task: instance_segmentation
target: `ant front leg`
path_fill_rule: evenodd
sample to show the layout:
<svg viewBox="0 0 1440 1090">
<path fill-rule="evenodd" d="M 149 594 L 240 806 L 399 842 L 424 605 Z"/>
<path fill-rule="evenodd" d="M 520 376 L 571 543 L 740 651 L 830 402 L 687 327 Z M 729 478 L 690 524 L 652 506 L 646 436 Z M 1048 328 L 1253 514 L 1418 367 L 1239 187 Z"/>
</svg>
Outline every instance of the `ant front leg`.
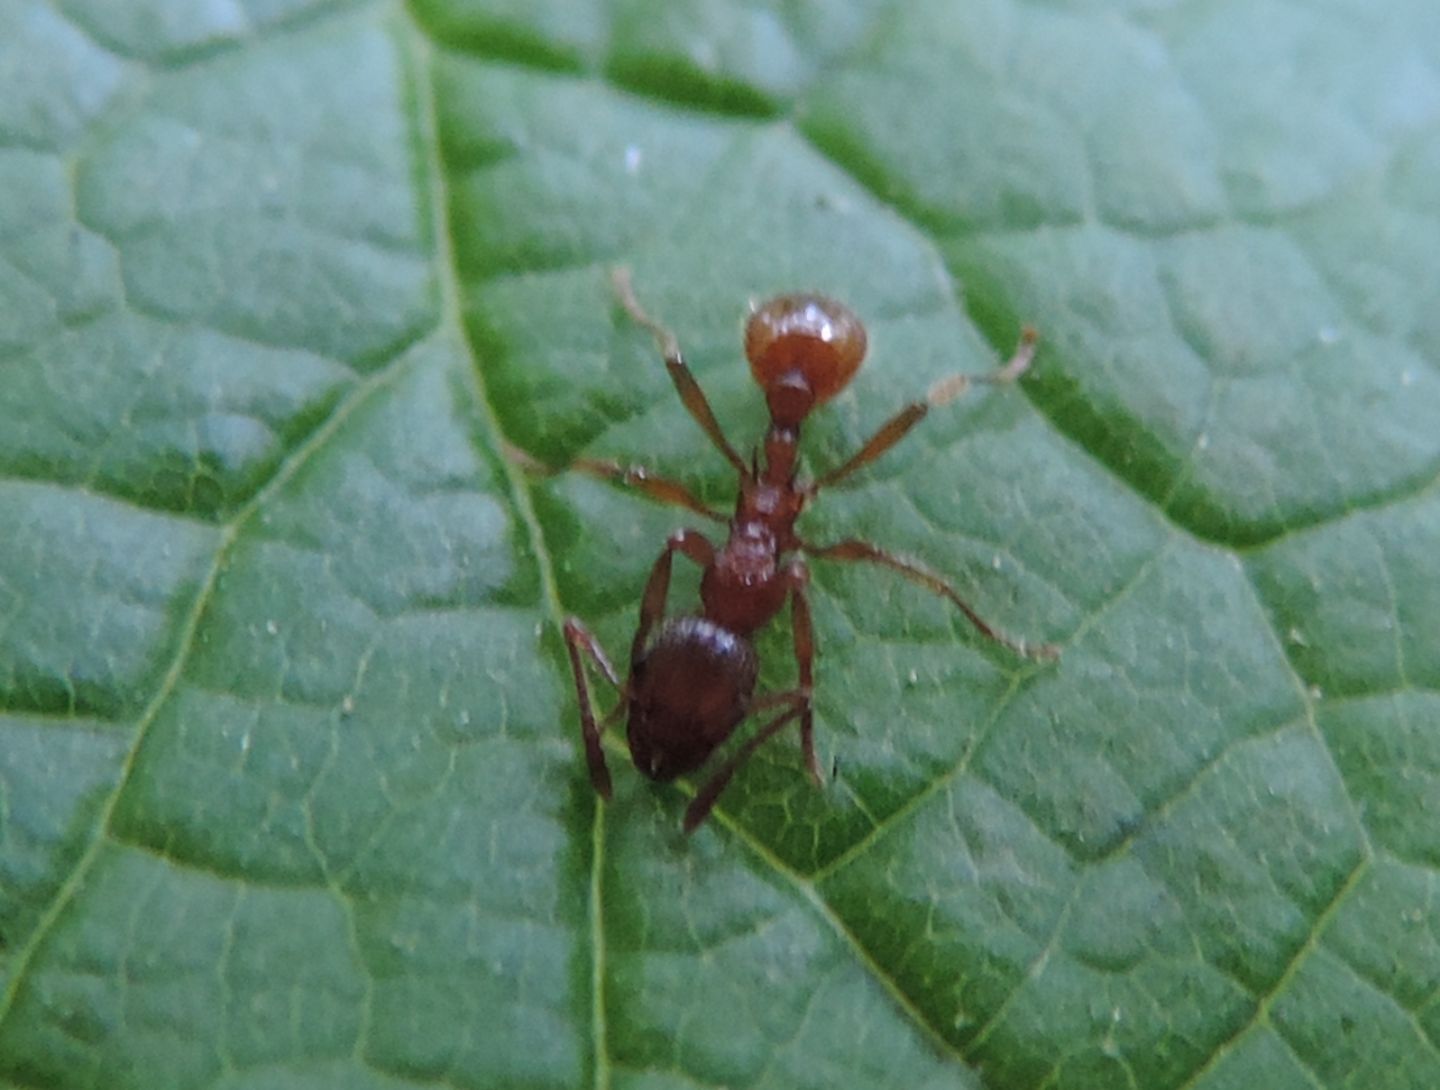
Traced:
<svg viewBox="0 0 1440 1090">
<path fill-rule="evenodd" d="M 917 562 L 894 554 L 863 541 L 848 540 L 827 546 L 816 546 L 801 542 L 801 549 L 814 558 L 848 561 L 867 561 L 887 567 L 952 602 L 966 617 L 981 635 L 1023 657 L 1038 660 L 1052 660 L 1058 657 L 1060 651 L 1053 643 L 1035 644 L 1007 637 L 983 619 L 955 590 L 949 583 Z"/>
<path fill-rule="evenodd" d="M 505 443 L 504 450 L 506 458 L 529 473 L 541 476 L 550 476 L 567 471 L 578 471 L 601 480 L 618 482 L 633 488 L 655 501 L 683 507 L 706 518 L 723 523 L 728 522 L 728 516 L 710 507 L 682 483 L 655 475 L 643 466 L 622 464 L 611 459 L 578 458 L 563 467 L 555 467 L 541 461 L 520 448 Z"/>
<path fill-rule="evenodd" d="M 612 270 L 611 279 L 617 299 L 633 321 L 651 333 L 661 353 L 668 372 L 685 407 L 717 448 L 743 478 L 748 475 L 746 464 L 726 438 L 701 388 L 683 359 L 678 341 L 674 334 L 644 311 L 634 292 L 628 269 L 621 267 Z"/>
<path fill-rule="evenodd" d="M 565 621 L 564 634 L 576 686 L 586 758 L 593 787 L 602 798 L 609 800 L 612 795 L 612 782 L 600 743 L 601 733 L 628 705 L 628 695 L 599 642 L 578 619 L 571 617 Z M 583 649 L 611 684 L 621 691 L 621 699 L 614 710 L 598 725 L 595 720 L 588 681 L 580 653 Z"/>
<path fill-rule="evenodd" d="M 643 653 L 651 631 L 663 615 L 671 575 L 672 557 L 675 552 L 680 552 L 703 569 L 709 568 L 713 562 L 715 553 L 712 543 L 697 531 L 684 529 L 671 534 L 650 573 L 642 599 L 639 621 L 631 648 L 631 664 L 635 663 Z"/>
<path fill-rule="evenodd" d="M 981 376 L 955 375 L 937 382 L 930 388 L 925 399 L 908 404 L 893 416 L 847 461 L 818 478 L 807 488 L 810 494 L 844 479 L 880 457 L 895 445 L 934 408 L 938 408 L 962 396 L 974 382 L 997 385 L 1013 383 L 1027 370 L 1034 356 L 1039 336 L 1033 328 L 1026 326 L 1011 359 L 1001 368 Z"/>
<path fill-rule="evenodd" d="M 581 458 L 571 463 L 572 468 L 599 478 L 617 481 L 642 493 L 652 500 L 685 508 L 712 521 L 728 523 L 728 516 L 713 509 L 681 483 L 655 475 L 642 466 L 621 464 L 612 460 Z"/>
</svg>

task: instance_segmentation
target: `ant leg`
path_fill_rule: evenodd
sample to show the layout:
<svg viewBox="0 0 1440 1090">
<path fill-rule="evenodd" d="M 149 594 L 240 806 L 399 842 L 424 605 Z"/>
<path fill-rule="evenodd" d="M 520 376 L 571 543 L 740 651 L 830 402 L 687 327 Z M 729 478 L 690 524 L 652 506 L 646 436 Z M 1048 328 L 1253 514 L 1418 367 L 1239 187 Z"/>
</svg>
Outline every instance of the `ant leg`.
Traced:
<svg viewBox="0 0 1440 1090">
<path fill-rule="evenodd" d="M 808 699 L 803 693 L 792 694 L 792 706 L 768 722 L 733 755 L 703 786 L 687 808 L 683 822 L 683 829 L 688 835 L 706 820 L 718 798 L 739 768 L 762 744 L 781 730 L 792 720 L 803 714 Z"/>
<path fill-rule="evenodd" d="M 611 271 L 612 285 L 618 301 L 633 321 L 651 333 L 661 353 L 670 376 L 685 407 L 732 466 L 743 476 L 747 475 L 746 464 L 726 438 L 704 394 L 684 360 L 676 336 L 644 311 L 634 293 L 628 268 L 618 267 Z"/>
<path fill-rule="evenodd" d="M 612 782 L 600 743 L 602 730 L 628 705 L 628 697 L 614 669 L 599 642 L 578 619 L 571 617 L 565 621 L 564 634 L 576 686 L 586 758 L 593 787 L 602 798 L 609 800 L 612 795 Z M 597 726 L 594 716 L 588 682 L 580 654 L 582 650 L 588 654 L 611 684 L 621 691 L 621 700 L 617 708 Z"/>
<path fill-rule="evenodd" d="M 868 543 L 853 539 L 826 546 L 815 546 L 802 542 L 800 547 L 810 556 L 822 559 L 873 562 L 889 568 L 951 601 L 983 636 L 1003 646 L 1022 657 L 1040 660 L 1051 660 L 1058 657 L 1059 649 L 1053 644 L 1031 644 L 1026 641 L 1009 638 L 990 625 L 942 578 L 915 561 L 891 553 Z"/>
<path fill-rule="evenodd" d="M 643 593 L 639 621 L 632 645 L 631 662 L 635 662 L 641 655 L 654 625 L 663 615 L 670 580 L 673 554 L 679 551 L 703 569 L 710 566 L 714 558 L 714 548 L 711 542 L 697 531 L 683 529 L 671 534 L 654 565 Z"/>
<path fill-rule="evenodd" d="M 622 465 L 614 460 L 581 458 L 571 463 L 571 468 L 602 479 L 613 480 L 634 488 L 653 500 L 682 507 L 713 521 L 729 524 L 729 516 L 710 507 L 683 484 L 666 478 L 656 476 L 644 467 L 636 465 Z"/>
<path fill-rule="evenodd" d="M 1028 369 L 1036 349 L 1039 334 L 1027 325 L 1011 359 L 1001 368 L 981 376 L 955 375 L 938 381 L 930 388 L 925 399 L 908 404 L 893 416 L 846 462 L 824 474 L 809 486 L 808 491 L 812 494 L 847 477 L 880 457 L 904 437 L 931 409 L 945 405 L 963 395 L 973 383 L 1006 384 L 1014 382 Z"/>
<path fill-rule="evenodd" d="M 684 485 L 678 482 L 656 476 L 643 466 L 625 465 L 610 459 L 577 458 L 566 467 L 554 467 L 542 462 L 529 453 L 509 444 L 504 444 L 504 451 L 507 459 L 529 473 L 541 476 L 550 476 L 567 471 L 579 471 L 601 480 L 614 481 L 636 489 L 655 501 L 684 507 L 701 516 L 723 523 L 729 522 L 728 516 L 708 506 Z"/>
<path fill-rule="evenodd" d="M 803 705 L 800 711 L 800 727 L 802 751 L 808 774 L 816 787 L 823 787 L 824 783 L 815 753 L 813 728 L 813 666 L 815 646 L 811 616 L 805 591 L 809 581 L 808 570 L 802 561 L 797 559 L 790 565 L 787 576 L 791 589 L 792 629 L 800 692 L 803 696 Z"/>
</svg>

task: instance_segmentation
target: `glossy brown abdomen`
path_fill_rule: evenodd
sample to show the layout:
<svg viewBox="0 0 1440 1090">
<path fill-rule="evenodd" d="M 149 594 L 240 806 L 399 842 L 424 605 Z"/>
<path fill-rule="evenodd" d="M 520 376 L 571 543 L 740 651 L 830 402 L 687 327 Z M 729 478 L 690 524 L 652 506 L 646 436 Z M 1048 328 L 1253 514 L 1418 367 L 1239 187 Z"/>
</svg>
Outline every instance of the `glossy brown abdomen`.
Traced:
<svg viewBox="0 0 1440 1090">
<path fill-rule="evenodd" d="M 630 679 L 631 701 L 628 735 L 632 758 L 637 768 L 650 778 L 665 781 L 698 768 L 731 733 L 747 713 L 756 682 L 758 667 L 755 650 L 746 638 L 702 617 L 686 616 L 667 621 L 644 654 L 633 664 Z"/>
</svg>

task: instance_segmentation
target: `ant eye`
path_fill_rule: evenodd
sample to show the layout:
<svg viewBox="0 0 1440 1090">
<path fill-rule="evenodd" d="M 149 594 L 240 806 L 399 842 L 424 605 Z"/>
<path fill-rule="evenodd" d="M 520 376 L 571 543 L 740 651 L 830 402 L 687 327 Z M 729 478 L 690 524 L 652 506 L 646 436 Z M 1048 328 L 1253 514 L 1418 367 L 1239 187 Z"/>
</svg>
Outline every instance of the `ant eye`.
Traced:
<svg viewBox="0 0 1440 1090">
<path fill-rule="evenodd" d="M 865 355 L 867 344 L 865 329 L 856 315 L 841 303 L 812 293 L 777 296 L 758 307 L 748 320 L 745 332 L 745 351 L 757 383 L 774 399 L 779 397 L 788 411 L 781 415 L 803 417 L 812 406 L 836 396 L 853 377 Z"/>
</svg>

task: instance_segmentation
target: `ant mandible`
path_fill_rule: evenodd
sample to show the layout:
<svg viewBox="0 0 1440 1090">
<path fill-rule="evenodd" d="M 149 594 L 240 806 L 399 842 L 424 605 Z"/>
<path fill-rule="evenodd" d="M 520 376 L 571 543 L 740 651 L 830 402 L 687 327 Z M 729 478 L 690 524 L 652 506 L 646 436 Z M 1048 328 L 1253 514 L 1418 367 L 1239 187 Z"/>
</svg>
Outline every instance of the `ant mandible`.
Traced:
<svg viewBox="0 0 1440 1090">
<path fill-rule="evenodd" d="M 1028 658 L 1054 658 L 1054 646 L 1009 639 L 981 618 L 944 579 L 912 561 L 858 539 L 817 546 L 798 537 L 794 522 L 820 490 L 845 479 L 889 450 L 929 412 L 963 394 L 972 382 L 1011 383 L 1024 373 L 1034 356 L 1037 334 L 1027 326 L 1009 363 L 983 376 L 956 375 L 936 383 L 924 398 L 896 412 L 851 458 L 810 482 L 796 479 L 800 428 L 809 413 L 847 386 L 865 356 L 868 336 L 856 315 L 838 302 L 816 294 L 785 294 L 752 308 L 744 333 L 745 354 L 769 407 L 770 425 L 759 452 L 747 463 L 726 439 L 704 394 L 684 361 L 676 337 L 641 308 L 624 268 L 611 273 L 617 299 L 630 318 L 653 335 L 683 405 L 738 474 L 739 496 L 732 516 L 714 510 L 683 485 L 613 461 L 580 458 L 571 467 L 634 487 L 650 497 L 728 525 L 728 539 L 718 548 L 700 532 L 685 528 L 670 535 L 653 566 L 642 597 L 627 678 L 622 682 L 599 642 L 578 618 L 566 618 L 564 633 L 575 682 L 588 769 L 594 789 L 608 801 L 613 785 L 600 742 L 603 730 L 628 711 L 628 744 L 637 769 L 653 780 L 666 781 L 698 769 L 752 712 L 776 711 L 699 790 L 683 817 L 687 834 L 703 822 L 741 764 L 787 724 L 798 720 L 803 758 L 811 780 L 822 786 L 813 739 L 814 634 L 806 591 L 810 576 L 803 557 L 882 564 L 951 601 L 984 637 Z M 758 658 L 750 637 L 781 611 L 789 600 L 799 684 L 793 689 L 756 697 Z M 665 618 L 672 559 L 677 552 L 702 568 L 699 613 Z M 615 708 L 597 724 L 581 653 L 587 655 L 621 696 Z"/>
</svg>

